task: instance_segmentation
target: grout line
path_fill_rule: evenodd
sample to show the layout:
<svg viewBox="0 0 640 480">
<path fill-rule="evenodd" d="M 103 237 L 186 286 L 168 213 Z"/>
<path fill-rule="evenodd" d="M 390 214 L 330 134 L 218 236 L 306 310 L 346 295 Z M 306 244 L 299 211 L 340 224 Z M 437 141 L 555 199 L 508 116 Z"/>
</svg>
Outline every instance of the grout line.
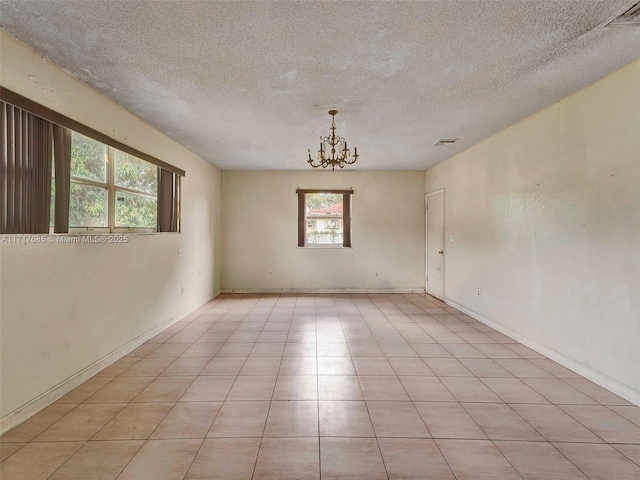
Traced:
<svg viewBox="0 0 640 480">
<path fill-rule="evenodd" d="M 446 464 L 453 476 L 457 479 L 457 476 L 451 466 L 449 461 L 443 453 L 441 448 L 436 439 L 431 432 L 426 422 L 420 413 L 416 406 L 414 401 L 408 393 L 405 386 L 405 391 L 409 397 L 415 409 L 432 438 L 435 445 Z M 444 387 L 455 400 L 461 406 L 457 399 L 444 383 L 438 378 L 440 377 L 435 376 L 443 387 Z M 420 357 L 430 370 L 431 369 L 425 360 Z M 471 419 L 474 423 L 475 423 L 475 420 Z M 442 346 L 441 344 L 437 343 L 437 344 Z"/>
<path fill-rule="evenodd" d="M 189 471 L 193 465 L 194 462 L 203 446 L 206 439 L 206 435 L 205 438 L 199 439 L 197 440 L 201 440 L 200 444 L 196 450 L 196 451 L 190 463 L 183 476 L 183 480 L 187 476 Z"/>
<path fill-rule="evenodd" d="M 271 407 L 271 405 L 275 391 L 275 389 L 277 382 L 277 374 L 276 376 L 276 381 L 274 385 L 272 393 L 271 398 L 265 419 L 262 435 L 261 435 L 257 453 L 256 454 L 256 458 L 254 464 L 252 475 L 252 480 L 255 475 L 256 470 L 259 457 L 264 437 L 264 434 L 268 420 Z M 264 332 L 264 328 L 267 323 L 268 323 L 268 319 L 271 315 L 277 304 L 277 300 L 275 301 L 273 305 L 265 322 L 262 327 L 254 345 L 254 347 L 256 343 L 259 338 L 261 333 Z M 278 370 L 278 374 L 282 362 L 282 358 Z M 240 370 L 239 373 L 242 371 L 242 368 L 244 368 L 244 363 L 243 366 Z M 276 296 L 279 300 L 280 296 L 280 295 Z M 240 376 L 239 374 L 237 375 Z"/>
<path fill-rule="evenodd" d="M 318 347 L 318 332 L 317 309 L 317 296 L 314 300 L 314 330 L 315 334 L 316 356 L 315 354 L 316 362 L 316 390 L 317 404 L 318 426 L 318 455 L 319 477 L 321 480 L 322 476 L 322 457 L 321 434 L 320 427 L 321 429 L 320 420 L 320 398 L 319 375 L 319 364 L 318 360 L 319 356 Z"/>
<path fill-rule="evenodd" d="M 358 375 L 356 370 L 356 377 L 358 380 L 358 384 L 360 387 L 363 397 L 363 402 L 364 402 L 374 435 L 379 454 L 383 464 L 387 478 L 389 478 L 389 474 L 379 442 L 377 433 L 375 430 L 375 426 L 371 417 L 371 414 L 369 410 L 369 405 L 367 400 L 364 395 L 364 392 L 360 380 L 360 375 Z M 376 344 L 379 347 L 377 339 L 376 340 Z M 371 331 L 369 327 L 367 328 Z M 397 380 L 401 383 L 399 379 Z M 386 355 L 384 358 L 386 359 Z M 408 398 L 408 393 L 407 396 Z M 414 408 L 415 410 L 415 405 Z M 427 430 L 428 432 L 428 427 Z"/>
<path fill-rule="evenodd" d="M 83 444 L 71 455 L 64 461 L 62 465 L 61 465 L 57 468 L 48 476 L 45 478 L 50 478 L 68 462 L 90 441 L 88 439 L 87 441 L 83 441 Z"/>
</svg>

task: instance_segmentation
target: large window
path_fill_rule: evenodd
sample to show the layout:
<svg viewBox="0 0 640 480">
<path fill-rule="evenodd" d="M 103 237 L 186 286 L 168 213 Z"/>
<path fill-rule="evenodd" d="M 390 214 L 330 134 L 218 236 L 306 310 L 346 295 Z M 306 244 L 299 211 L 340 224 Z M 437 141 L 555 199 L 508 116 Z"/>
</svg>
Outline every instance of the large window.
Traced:
<svg viewBox="0 0 640 480">
<path fill-rule="evenodd" d="M 155 231 L 157 224 L 157 205 L 158 167 L 126 153 L 75 132 L 72 132 L 71 151 L 71 169 L 69 227 L 75 229 L 121 231 Z"/>
<path fill-rule="evenodd" d="M 297 190 L 298 200 L 298 247 L 351 247 L 351 200 L 352 190 Z"/>
<path fill-rule="evenodd" d="M 86 231 L 107 232 L 180 232 L 180 205 L 181 181 L 185 174 L 183 170 L 122 143 L 115 139 L 5 88 L 0 88 L 0 233 L 16 234 L 29 233 L 62 233 Z"/>
<path fill-rule="evenodd" d="M 181 232 L 181 179 L 186 174 L 183 170 L 120 142 L 113 138 L 7 89 L 1 88 L 0 93 L 0 234 L 44 233 L 62 233 L 88 231 L 103 232 Z"/>
</svg>

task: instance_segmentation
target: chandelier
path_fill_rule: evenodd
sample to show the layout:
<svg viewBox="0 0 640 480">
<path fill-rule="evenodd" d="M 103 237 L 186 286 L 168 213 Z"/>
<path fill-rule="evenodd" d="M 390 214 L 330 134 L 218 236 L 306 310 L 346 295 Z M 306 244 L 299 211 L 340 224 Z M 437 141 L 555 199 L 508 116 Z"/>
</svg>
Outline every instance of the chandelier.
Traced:
<svg viewBox="0 0 640 480">
<path fill-rule="evenodd" d="M 308 148 L 308 163 L 314 168 L 326 168 L 330 166 L 334 171 L 336 166 L 343 168 L 347 165 L 355 164 L 358 158 L 356 146 L 352 157 L 346 141 L 343 137 L 335 135 L 336 126 L 335 125 L 335 115 L 339 112 L 336 110 L 331 110 L 328 112 L 332 117 L 331 134 L 324 137 L 320 137 L 320 148 L 317 161 L 314 161 L 311 156 L 311 150 Z"/>
</svg>

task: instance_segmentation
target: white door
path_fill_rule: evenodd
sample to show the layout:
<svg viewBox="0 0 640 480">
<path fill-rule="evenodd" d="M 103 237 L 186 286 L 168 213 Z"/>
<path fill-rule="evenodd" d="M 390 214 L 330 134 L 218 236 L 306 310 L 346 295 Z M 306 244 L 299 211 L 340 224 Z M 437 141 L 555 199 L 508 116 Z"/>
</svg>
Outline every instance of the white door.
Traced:
<svg viewBox="0 0 640 480">
<path fill-rule="evenodd" d="M 444 301 L 444 264 L 445 254 L 444 249 L 445 245 L 444 198 L 444 190 L 440 190 L 426 195 L 426 261 L 427 265 L 426 272 L 426 292 L 430 295 Z"/>
</svg>

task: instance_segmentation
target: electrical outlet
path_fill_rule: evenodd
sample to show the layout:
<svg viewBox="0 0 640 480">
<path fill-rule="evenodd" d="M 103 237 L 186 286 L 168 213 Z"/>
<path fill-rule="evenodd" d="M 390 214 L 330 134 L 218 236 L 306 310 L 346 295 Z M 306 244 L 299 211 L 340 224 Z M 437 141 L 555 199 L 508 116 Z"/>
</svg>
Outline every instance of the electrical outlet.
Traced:
<svg viewBox="0 0 640 480">
<path fill-rule="evenodd" d="M 375 273 L 374 271 L 374 276 L 375 278 L 379 278 L 379 273 L 377 270 Z"/>
<path fill-rule="evenodd" d="M 477 289 L 477 296 L 480 297 L 480 289 Z"/>
<path fill-rule="evenodd" d="M 177 257 L 180 257 L 182 252 L 181 249 L 182 248 L 177 248 Z"/>
<path fill-rule="evenodd" d="M 181 290 L 181 295 L 184 295 L 185 291 L 184 287 L 182 285 Z"/>
<path fill-rule="evenodd" d="M 272 271 L 269 271 L 269 276 L 272 276 Z"/>
</svg>

